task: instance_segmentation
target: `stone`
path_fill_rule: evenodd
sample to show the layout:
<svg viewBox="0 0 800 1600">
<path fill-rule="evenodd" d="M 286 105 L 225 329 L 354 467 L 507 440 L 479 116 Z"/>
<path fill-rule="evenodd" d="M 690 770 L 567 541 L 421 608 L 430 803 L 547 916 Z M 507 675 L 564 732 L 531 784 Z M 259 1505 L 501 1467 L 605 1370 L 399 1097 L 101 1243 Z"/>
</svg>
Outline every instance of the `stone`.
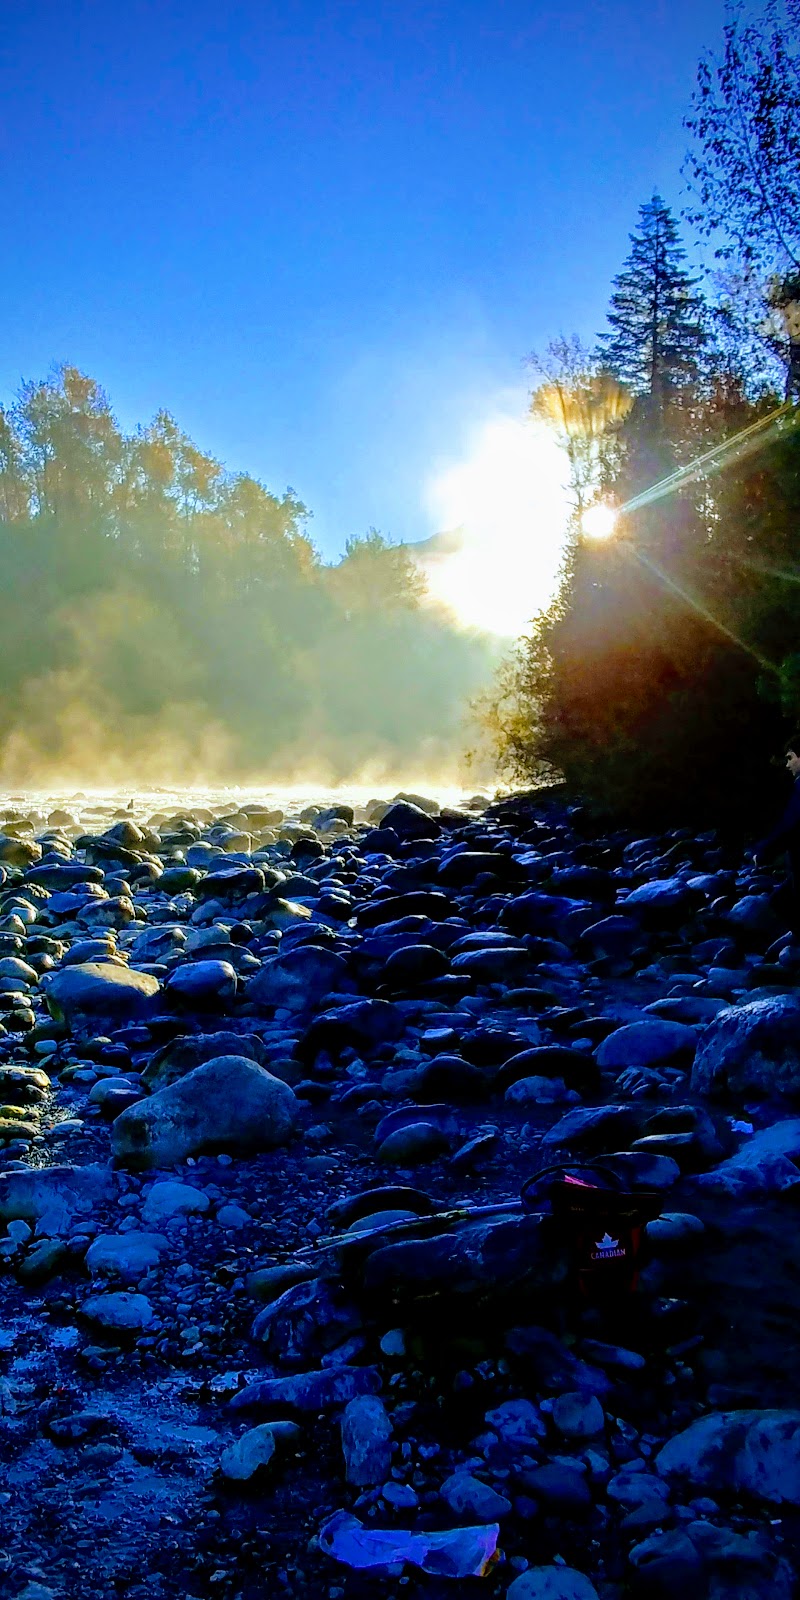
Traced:
<svg viewBox="0 0 800 1600">
<path fill-rule="evenodd" d="M 703 1562 L 694 1544 L 684 1531 L 670 1530 L 652 1536 L 631 1549 L 629 1559 L 643 1585 L 643 1594 L 661 1597 L 702 1594 Z"/>
<path fill-rule="evenodd" d="M 530 1568 L 513 1581 L 506 1592 L 506 1600 L 598 1600 L 597 1590 L 587 1577 L 575 1569 L 564 1566 L 541 1566 Z"/>
<path fill-rule="evenodd" d="M 520 1482 L 536 1501 L 540 1501 L 547 1509 L 569 1517 L 583 1517 L 591 1512 L 593 1502 L 591 1492 L 584 1473 L 575 1466 L 568 1466 L 556 1461 L 519 1473 Z"/>
<path fill-rule="evenodd" d="M 260 1041 L 250 1036 L 224 1031 L 200 1034 L 182 1034 L 168 1041 L 153 1053 L 142 1075 L 141 1083 L 152 1090 L 161 1089 L 183 1077 L 196 1067 L 216 1058 L 228 1055 L 243 1056 L 263 1064 L 263 1048 Z"/>
<path fill-rule="evenodd" d="M 456 1471 L 442 1485 L 440 1491 L 441 1497 L 457 1517 L 467 1517 L 476 1522 L 493 1522 L 510 1513 L 512 1507 L 510 1501 L 467 1471 Z"/>
<path fill-rule="evenodd" d="M 449 1140 L 440 1127 L 421 1120 L 392 1131 L 378 1148 L 378 1159 L 383 1162 L 406 1166 L 434 1159 L 449 1148 Z"/>
<path fill-rule="evenodd" d="M 567 1113 L 545 1134 L 543 1141 L 544 1146 L 562 1147 L 590 1154 L 607 1153 L 615 1149 L 619 1143 L 626 1143 L 634 1137 L 637 1131 L 636 1117 L 628 1106 L 609 1105 L 592 1108 L 579 1108 Z"/>
<path fill-rule="evenodd" d="M 220 1056 L 194 1069 L 182 1079 L 122 1112 L 112 1125 L 112 1146 L 117 1162 L 135 1167 L 169 1167 L 203 1150 L 263 1151 L 288 1142 L 297 1116 L 297 1102 L 292 1088 L 244 1056 Z"/>
<path fill-rule="evenodd" d="M 301 1430 L 298 1425 L 290 1422 L 260 1424 L 246 1431 L 235 1443 L 224 1450 L 220 1459 L 220 1469 L 224 1477 L 231 1482 L 248 1482 L 272 1462 L 279 1440 L 294 1441 L 301 1439 Z"/>
<path fill-rule="evenodd" d="M 35 1223 L 40 1231 L 49 1234 L 67 1234 L 73 1221 L 94 1211 L 99 1204 L 113 1197 L 116 1190 L 116 1178 L 110 1169 L 91 1165 L 80 1168 L 65 1166 L 14 1171 L 0 1174 L 0 1219 L 7 1221 L 19 1219 Z"/>
<path fill-rule="evenodd" d="M 349 985 L 348 964 L 339 953 L 317 946 L 305 945 L 287 951 L 264 963 L 259 971 L 248 982 L 246 993 L 248 1002 L 254 1002 L 259 1006 L 279 1008 L 299 1013 L 313 1010 L 331 993 L 344 991 Z"/>
<path fill-rule="evenodd" d="M 688 918 L 702 896 L 689 888 L 683 879 L 675 877 L 648 882 L 634 889 L 626 898 L 621 908 L 622 914 L 635 916 L 645 930 L 668 931 L 677 927 Z"/>
<path fill-rule="evenodd" d="M 165 986 L 165 996 L 170 999 L 176 999 L 189 1006 L 217 1006 L 234 999 L 237 991 L 237 978 L 235 969 L 229 962 L 222 960 L 187 960 L 171 970 Z"/>
<path fill-rule="evenodd" d="M 800 1093 L 800 1000 L 793 995 L 778 994 L 722 1010 L 708 1026 L 699 1044 L 692 1072 L 691 1085 L 693 1092 L 704 1094 L 727 1094 L 740 1098 L 749 1094 L 792 1097 Z"/>
<path fill-rule="evenodd" d="M 338 1346 L 361 1327 L 361 1316 L 355 1304 L 325 1279 L 317 1278 L 303 1281 L 291 1286 L 257 1315 L 252 1328 L 253 1337 L 263 1343 L 274 1361 L 287 1365 L 304 1366 Z"/>
<path fill-rule="evenodd" d="M 92 1295 L 82 1304 L 82 1314 L 86 1319 L 105 1331 L 140 1331 L 150 1326 L 154 1319 L 153 1307 L 145 1295 L 133 1292 L 117 1291 Z"/>
<path fill-rule="evenodd" d="M 772 1504 L 800 1505 L 800 1411 L 786 1409 L 750 1410 L 710 1413 L 699 1418 L 668 1442 L 656 1456 L 656 1466 L 662 1476 L 675 1479 L 699 1489 L 749 1495 Z"/>
<path fill-rule="evenodd" d="M 234 1410 L 248 1410 L 283 1405 L 301 1411 L 317 1412 L 345 1405 L 351 1400 L 360 1396 L 377 1394 L 381 1387 L 380 1376 L 375 1368 L 365 1367 L 340 1366 L 277 1378 L 259 1380 L 249 1384 L 230 1399 L 230 1407 Z"/>
<path fill-rule="evenodd" d="M 133 1020 L 152 1014 L 160 986 L 157 977 L 108 962 L 99 961 L 70 966 L 43 976 L 40 985 L 52 1018 L 77 1032 L 96 1032 L 97 1019 L 110 1019 L 116 1022 Z"/>
<path fill-rule="evenodd" d="M 597 1048 L 596 1057 L 599 1066 L 606 1070 L 619 1070 L 630 1067 L 651 1067 L 694 1056 L 697 1040 L 693 1029 L 681 1023 L 654 1019 L 625 1025 L 609 1034 Z"/>
<path fill-rule="evenodd" d="M 546 1425 L 540 1413 L 531 1401 L 523 1399 L 505 1401 L 485 1415 L 485 1423 L 495 1431 L 506 1444 L 524 1450 L 525 1446 L 537 1443 L 546 1437 Z"/>
<path fill-rule="evenodd" d="M 769 1195 L 797 1188 L 800 1178 L 800 1119 L 795 1116 L 761 1130 L 745 1141 L 736 1153 L 713 1170 L 695 1179 L 695 1186 L 702 1191 L 718 1191 L 736 1199 Z"/>
<path fill-rule="evenodd" d="M 202 1191 L 191 1185 L 174 1181 L 163 1181 L 153 1184 L 145 1196 L 142 1212 L 144 1221 L 151 1224 L 159 1224 L 176 1217 L 207 1213 L 210 1207 L 208 1196 Z"/>
<path fill-rule="evenodd" d="M 427 1299 L 432 1293 L 448 1296 L 467 1295 L 488 1290 L 495 1292 L 522 1284 L 550 1288 L 566 1276 L 566 1260 L 556 1245 L 552 1245 L 539 1217 L 515 1214 L 472 1221 L 467 1220 L 439 1235 L 377 1244 L 363 1266 L 365 1289 Z"/>
<path fill-rule="evenodd" d="M 586 1396 L 578 1392 L 562 1394 L 553 1401 L 552 1414 L 554 1424 L 558 1431 L 568 1438 L 575 1440 L 591 1439 L 602 1433 L 605 1425 L 605 1418 L 602 1406 L 595 1395 Z"/>
<path fill-rule="evenodd" d="M 163 1234 L 132 1232 L 100 1235 L 95 1238 L 87 1251 L 85 1259 L 86 1265 L 92 1276 L 115 1277 L 127 1282 L 137 1282 L 149 1271 L 158 1266 L 161 1254 L 167 1247 L 167 1241 Z"/>
<path fill-rule="evenodd" d="M 377 1395 L 364 1395 L 351 1400 L 346 1406 L 341 1419 L 341 1435 L 347 1482 L 359 1487 L 369 1487 L 382 1483 L 387 1479 L 391 1466 L 392 1425 L 382 1400 Z"/>
<path fill-rule="evenodd" d="M 648 1222 L 645 1228 L 645 1238 L 656 1251 L 687 1246 L 698 1243 L 705 1233 L 705 1225 L 701 1219 L 690 1213 L 664 1212 L 661 1216 Z"/>
</svg>

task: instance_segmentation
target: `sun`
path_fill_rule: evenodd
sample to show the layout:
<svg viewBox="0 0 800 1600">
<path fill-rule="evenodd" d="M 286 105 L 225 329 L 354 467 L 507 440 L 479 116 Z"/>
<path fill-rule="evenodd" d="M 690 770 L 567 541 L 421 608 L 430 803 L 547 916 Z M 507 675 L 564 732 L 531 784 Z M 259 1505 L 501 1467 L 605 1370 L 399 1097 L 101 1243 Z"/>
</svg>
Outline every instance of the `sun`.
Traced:
<svg viewBox="0 0 800 1600">
<path fill-rule="evenodd" d="M 614 507 L 605 502 L 598 502 L 588 508 L 581 516 L 581 528 L 585 537 L 595 540 L 604 540 L 612 536 L 615 532 L 618 520 L 618 513 Z"/>
<path fill-rule="evenodd" d="M 466 458 L 441 470 L 430 483 L 427 500 L 437 528 L 455 531 L 444 553 L 423 560 L 430 595 L 446 605 L 461 623 L 507 638 L 519 637 L 534 616 L 546 607 L 557 590 L 569 520 L 569 503 L 565 480 L 565 457 L 547 429 L 505 415 L 487 422 L 476 431 Z"/>
</svg>

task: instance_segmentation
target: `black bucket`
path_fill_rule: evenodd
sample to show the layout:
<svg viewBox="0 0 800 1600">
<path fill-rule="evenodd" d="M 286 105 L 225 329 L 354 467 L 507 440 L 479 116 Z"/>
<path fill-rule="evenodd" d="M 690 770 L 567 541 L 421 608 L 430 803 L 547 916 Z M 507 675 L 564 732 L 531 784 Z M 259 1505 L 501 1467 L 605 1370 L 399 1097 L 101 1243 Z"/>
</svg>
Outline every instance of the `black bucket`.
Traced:
<svg viewBox="0 0 800 1600">
<path fill-rule="evenodd" d="M 565 1238 L 571 1261 L 573 1283 L 582 1299 L 607 1303 L 627 1297 L 635 1291 L 640 1271 L 645 1224 L 661 1214 L 661 1197 L 656 1191 L 631 1189 L 611 1164 L 600 1162 L 589 1164 L 575 1163 L 551 1167 L 527 1180 L 521 1191 L 523 1208 L 529 1211 L 548 1211 Z"/>
</svg>

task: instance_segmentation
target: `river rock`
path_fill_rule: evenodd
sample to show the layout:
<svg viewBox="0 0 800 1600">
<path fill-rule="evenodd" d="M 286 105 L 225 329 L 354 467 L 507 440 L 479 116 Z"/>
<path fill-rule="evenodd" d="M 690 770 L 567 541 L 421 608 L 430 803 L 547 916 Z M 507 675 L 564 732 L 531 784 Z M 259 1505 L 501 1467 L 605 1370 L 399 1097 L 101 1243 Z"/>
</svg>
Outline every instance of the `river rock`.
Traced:
<svg viewBox="0 0 800 1600">
<path fill-rule="evenodd" d="M 82 1313 L 85 1318 L 104 1331 L 140 1331 L 150 1326 L 154 1319 L 153 1307 L 145 1295 L 125 1290 L 92 1295 L 82 1304 Z"/>
<path fill-rule="evenodd" d="M 92 1276 L 115 1277 L 127 1282 L 137 1282 L 149 1271 L 157 1266 L 162 1252 L 167 1248 L 167 1240 L 162 1234 L 133 1232 L 100 1235 L 90 1245 L 85 1257 L 86 1265 Z"/>
<path fill-rule="evenodd" d="M 299 1013 L 312 1010 L 331 993 L 344 991 L 349 985 L 348 966 L 344 958 L 334 951 L 317 946 L 305 945 L 295 949 L 290 949 L 264 964 L 259 972 L 250 979 L 247 988 L 247 1000 L 260 1006 L 280 1008 Z"/>
<path fill-rule="evenodd" d="M 381 1484 L 388 1478 L 391 1467 L 392 1426 L 383 1402 L 377 1395 L 364 1395 L 351 1400 L 345 1408 L 341 1423 L 341 1436 L 347 1482 L 362 1488 Z"/>
<path fill-rule="evenodd" d="M 51 1016 L 77 1032 L 96 1031 L 97 1020 L 108 1019 L 118 1022 L 145 1017 L 153 1012 L 160 985 L 157 977 L 104 961 L 72 966 L 44 976 L 40 983 Z"/>
<path fill-rule="evenodd" d="M 171 971 L 165 986 L 165 995 L 170 999 L 176 999 L 187 1006 L 216 1007 L 234 999 L 237 988 L 237 978 L 235 969 L 229 962 L 222 960 L 187 960 Z"/>
<path fill-rule="evenodd" d="M 382 1386 L 376 1368 L 340 1366 L 278 1378 L 263 1379 L 249 1384 L 230 1399 L 230 1405 L 233 1410 L 246 1410 L 282 1405 L 301 1411 L 320 1411 L 346 1404 L 353 1399 L 363 1395 L 377 1394 Z"/>
<path fill-rule="evenodd" d="M 530 1568 L 513 1581 L 506 1592 L 506 1600 L 598 1600 L 597 1591 L 589 1579 L 577 1570 L 564 1566 L 541 1566 Z"/>
<path fill-rule="evenodd" d="M 440 1491 L 441 1497 L 457 1517 L 465 1517 L 479 1523 L 493 1522 L 509 1514 L 512 1508 L 510 1501 L 467 1471 L 459 1470 L 451 1475 L 442 1485 Z"/>
<path fill-rule="evenodd" d="M 123 1165 L 138 1167 L 168 1167 L 206 1149 L 242 1151 L 268 1149 L 287 1142 L 294 1128 L 298 1106 L 292 1088 L 244 1056 L 221 1056 L 198 1067 L 177 1082 L 123 1112 L 112 1125 L 112 1145 L 115 1157 Z"/>
<path fill-rule="evenodd" d="M 800 1410 L 757 1410 L 753 1409 L 709 1414 L 698 1419 L 664 1445 L 656 1459 L 657 1470 L 667 1479 L 674 1478 L 695 1488 L 749 1495 L 773 1504 L 800 1505 Z"/>
<path fill-rule="evenodd" d="M 800 999 L 793 995 L 778 994 L 722 1010 L 708 1026 L 699 1044 L 693 1067 L 691 1085 L 694 1092 L 712 1094 L 779 1096 L 794 1097 L 800 1092 Z"/>
<path fill-rule="evenodd" d="M 113 1197 L 116 1191 L 116 1178 L 110 1169 L 92 1165 L 79 1168 L 67 1166 L 33 1169 L 0 1174 L 0 1218 L 6 1221 L 17 1219 L 35 1222 L 42 1233 L 65 1234 L 74 1220 L 93 1211 L 101 1203 Z"/>
<path fill-rule="evenodd" d="M 666 1064 L 693 1056 L 698 1041 L 692 1028 L 678 1022 L 655 1019 L 627 1024 L 611 1032 L 597 1048 L 596 1057 L 599 1067 L 608 1070 L 620 1070 L 630 1067 L 648 1067 Z"/>
<path fill-rule="evenodd" d="M 152 1090 L 161 1089 L 183 1077 L 196 1067 L 216 1058 L 229 1055 L 243 1056 L 263 1064 L 263 1048 L 260 1041 L 252 1036 L 220 1031 L 208 1034 L 182 1034 L 164 1044 L 151 1057 L 142 1075 L 142 1083 Z"/>
</svg>

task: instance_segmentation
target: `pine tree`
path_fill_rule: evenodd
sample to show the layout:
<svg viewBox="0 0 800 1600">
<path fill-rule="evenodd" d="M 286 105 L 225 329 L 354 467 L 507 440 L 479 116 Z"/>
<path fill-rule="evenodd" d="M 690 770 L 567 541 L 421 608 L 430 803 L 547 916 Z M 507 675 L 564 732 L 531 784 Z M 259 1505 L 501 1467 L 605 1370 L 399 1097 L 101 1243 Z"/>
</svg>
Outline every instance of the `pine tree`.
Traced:
<svg viewBox="0 0 800 1600">
<path fill-rule="evenodd" d="M 640 229 L 630 236 L 632 248 L 620 275 L 615 279 L 608 319 L 611 331 L 599 337 L 602 360 L 611 373 L 638 394 L 649 399 L 657 413 L 698 377 L 701 353 L 705 342 L 702 299 L 697 290 L 697 282 L 684 268 L 685 252 L 678 237 L 677 223 L 657 192 L 640 210 Z"/>
</svg>

